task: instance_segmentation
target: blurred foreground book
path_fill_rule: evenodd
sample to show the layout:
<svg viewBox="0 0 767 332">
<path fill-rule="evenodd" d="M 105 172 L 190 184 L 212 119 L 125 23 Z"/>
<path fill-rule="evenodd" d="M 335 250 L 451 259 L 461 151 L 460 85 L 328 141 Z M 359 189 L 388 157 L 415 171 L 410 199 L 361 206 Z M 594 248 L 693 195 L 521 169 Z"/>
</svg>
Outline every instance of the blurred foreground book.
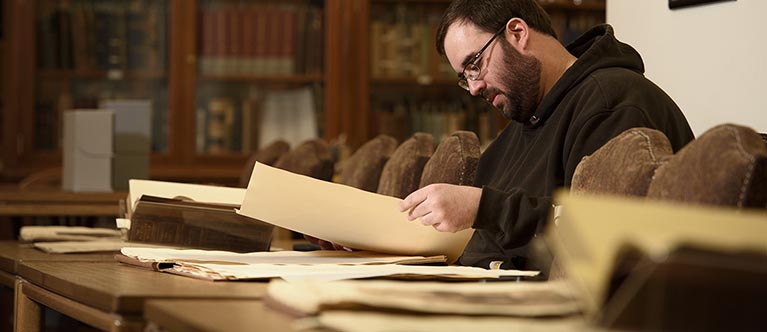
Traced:
<svg viewBox="0 0 767 332">
<path fill-rule="evenodd" d="M 556 197 L 562 208 L 562 215 L 550 223 L 547 235 L 558 263 L 562 265 L 569 279 L 578 285 L 590 319 L 609 329 L 672 331 L 760 330 L 767 301 L 767 286 L 763 283 L 767 276 L 767 210 L 741 210 L 636 199 L 576 196 L 561 193 Z"/>
</svg>

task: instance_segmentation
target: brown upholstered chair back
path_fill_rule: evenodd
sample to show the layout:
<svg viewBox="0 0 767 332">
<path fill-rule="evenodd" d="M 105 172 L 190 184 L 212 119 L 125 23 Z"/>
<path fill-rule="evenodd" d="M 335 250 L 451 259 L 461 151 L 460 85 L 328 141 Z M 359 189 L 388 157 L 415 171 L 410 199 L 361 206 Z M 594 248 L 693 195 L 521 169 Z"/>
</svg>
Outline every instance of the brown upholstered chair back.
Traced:
<svg viewBox="0 0 767 332">
<path fill-rule="evenodd" d="M 442 139 L 434 153 L 424 167 L 420 182 L 420 188 L 435 183 L 444 183 L 460 185 L 469 185 L 473 184 L 477 168 L 480 155 L 480 145 L 478 137 L 475 133 L 468 131 L 456 131 L 449 136 Z"/>
<path fill-rule="evenodd" d="M 405 198 L 409 194 L 418 189 L 421 177 L 424 167 L 433 153 L 435 141 L 431 134 L 423 133 L 417 133 L 401 144 L 394 152 L 384 167 L 381 175 L 377 191 L 380 194 L 401 198 Z"/>
<path fill-rule="evenodd" d="M 611 140 L 592 154 L 583 158 L 576 168 L 572 178 L 571 189 L 572 194 L 608 194 L 634 196 L 645 196 L 650 185 L 655 170 L 674 153 L 666 135 L 657 130 L 645 128 L 634 128 L 625 131 Z"/>
<path fill-rule="evenodd" d="M 767 147 L 759 134 L 747 127 L 730 124 L 723 124 L 710 129 L 676 153 L 669 161 L 657 169 L 647 194 L 647 198 L 685 202 L 742 207 L 767 208 Z"/>
<path fill-rule="evenodd" d="M 397 148 L 397 140 L 390 136 L 386 135 L 379 135 L 364 144 L 345 161 L 344 160 L 337 182 L 371 192 L 376 192 L 378 187 L 382 171 L 386 163 Z"/>
<path fill-rule="evenodd" d="M 276 140 L 261 148 L 250 156 L 241 174 L 239 183 L 241 187 L 247 187 L 251 175 L 256 162 L 271 166 L 283 155 L 290 151 L 290 144 L 283 140 Z"/>
<path fill-rule="evenodd" d="M 321 180 L 330 181 L 333 175 L 333 160 L 327 142 L 322 139 L 312 139 L 304 142 L 279 158 L 274 164 L 274 167 L 286 170 L 291 172 L 308 176 Z"/>
</svg>

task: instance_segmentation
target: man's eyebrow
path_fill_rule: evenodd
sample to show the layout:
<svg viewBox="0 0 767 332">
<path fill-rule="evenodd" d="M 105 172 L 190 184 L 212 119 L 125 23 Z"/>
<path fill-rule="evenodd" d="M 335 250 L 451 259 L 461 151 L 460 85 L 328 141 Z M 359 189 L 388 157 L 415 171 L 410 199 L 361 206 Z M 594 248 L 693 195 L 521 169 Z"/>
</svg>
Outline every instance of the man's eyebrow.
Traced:
<svg viewBox="0 0 767 332">
<path fill-rule="evenodd" d="M 472 53 L 468 55 L 467 55 L 461 63 L 462 67 L 464 67 L 470 63 L 472 61 L 473 61 L 476 56 L 477 53 Z"/>
</svg>

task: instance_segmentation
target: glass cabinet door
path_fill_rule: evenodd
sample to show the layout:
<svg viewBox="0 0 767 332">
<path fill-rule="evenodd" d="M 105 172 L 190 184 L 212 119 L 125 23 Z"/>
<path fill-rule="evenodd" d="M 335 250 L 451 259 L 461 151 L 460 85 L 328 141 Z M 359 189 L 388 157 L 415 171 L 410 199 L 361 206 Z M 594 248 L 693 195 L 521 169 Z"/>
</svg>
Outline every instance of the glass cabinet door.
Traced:
<svg viewBox="0 0 767 332">
<path fill-rule="evenodd" d="M 36 71 L 34 88 L 32 148 L 37 151 L 59 151 L 62 143 L 62 118 L 65 111 L 73 109 L 95 109 L 126 104 L 150 116 L 151 150 L 156 153 L 165 153 L 168 149 L 168 30 L 169 8 L 167 0 L 41 0 L 36 3 L 35 14 L 35 41 Z"/>
<path fill-rule="evenodd" d="M 323 77 L 324 1 L 306 0 L 284 1 L 246 1 L 204 0 L 199 2 L 197 20 L 197 79 L 195 105 L 195 152 L 205 156 L 247 154 L 277 139 L 282 139 L 295 146 L 307 139 L 322 136 Z"/>
<path fill-rule="evenodd" d="M 437 53 L 435 46 L 437 28 L 443 12 L 448 5 L 448 1 L 395 1 L 373 0 L 370 7 L 369 37 L 370 105 L 374 132 L 389 135 L 403 141 L 416 132 L 432 133 L 436 140 L 457 130 L 468 130 L 477 133 L 482 142 L 487 142 L 496 136 L 488 129 L 497 127 L 494 114 L 489 106 L 478 98 L 473 98 L 457 85 L 457 76 L 445 58 Z"/>
</svg>

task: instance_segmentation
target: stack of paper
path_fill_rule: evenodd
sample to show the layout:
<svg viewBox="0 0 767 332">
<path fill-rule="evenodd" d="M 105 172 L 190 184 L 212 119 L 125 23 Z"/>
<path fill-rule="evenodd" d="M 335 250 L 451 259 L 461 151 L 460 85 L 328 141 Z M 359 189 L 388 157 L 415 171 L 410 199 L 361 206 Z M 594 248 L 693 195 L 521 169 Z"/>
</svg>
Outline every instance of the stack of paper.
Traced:
<svg viewBox="0 0 767 332">
<path fill-rule="evenodd" d="M 402 264 L 423 264 L 439 262 L 445 263 L 445 256 L 426 257 L 422 256 L 396 256 L 365 252 L 327 251 L 301 252 L 262 252 L 242 254 L 218 251 L 186 250 L 178 250 L 151 248 L 122 248 L 120 260 L 126 263 L 152 267 L 160 271 L 209 280 L 246 280 L 280 278 L 287 280 L 304 280 L 309 279 L 325 281 L 381 277 L 390 277 L 424 279 L 497 279 L 503 276 L 534 276 L 539 273 L 532 271 L 502 270 L 487 270 L 479 268 L 452 266 L 415 266 Z"/>
<path fill-rule="evenodd" d="M 298 282 L 288 282 L 276 280 L 270 283 L 268 289 L 268 298 L 270 302 L 299 315 L 316 315 L 322 311 L 344 309 L 399 311 L 428 314 L 491 315 L 504 316 L 522 316 L 531 317 L 568 315 L 580 312 L 580 305 L 568 284 L 563 281 L 553 282 L 488 282 L 484 283 L 470 282 L 455 283 L 433 282 L 414 282 L 383 280 L 356 280 L 332 282 L 320 282 L 313 280 Z"/>
<path fill-rule="evenodd" d="M 74 226 L 22 226 L 19 237 L 21 241 L 30 241 L 34 242 L 51 241 L 87 241 L 109 239 L 119 239 L 121 235 L 120 231 L 115 229 L 98 228 L 94 228 Z"/>
<path fill-rule="evenodd" d="M 297 282 L 271 281 L 265 301 L 271 306 L 301 316 L 310 315 L 294 326 L 297 330 L 317 328 L 348 332 L 367 331 L 384 332 L 403 331 L 411 332 L 454 331 L 464 332 L 547 331 L 585 331 L 588 325 L 580 314 L 582 306 L 571 291 L 570 285 L 562 281 L 554 282 L 419 282 L 409 282 L 380 280 L 350 281 L 324 282 L 309 281 Z"/>
</svg>

